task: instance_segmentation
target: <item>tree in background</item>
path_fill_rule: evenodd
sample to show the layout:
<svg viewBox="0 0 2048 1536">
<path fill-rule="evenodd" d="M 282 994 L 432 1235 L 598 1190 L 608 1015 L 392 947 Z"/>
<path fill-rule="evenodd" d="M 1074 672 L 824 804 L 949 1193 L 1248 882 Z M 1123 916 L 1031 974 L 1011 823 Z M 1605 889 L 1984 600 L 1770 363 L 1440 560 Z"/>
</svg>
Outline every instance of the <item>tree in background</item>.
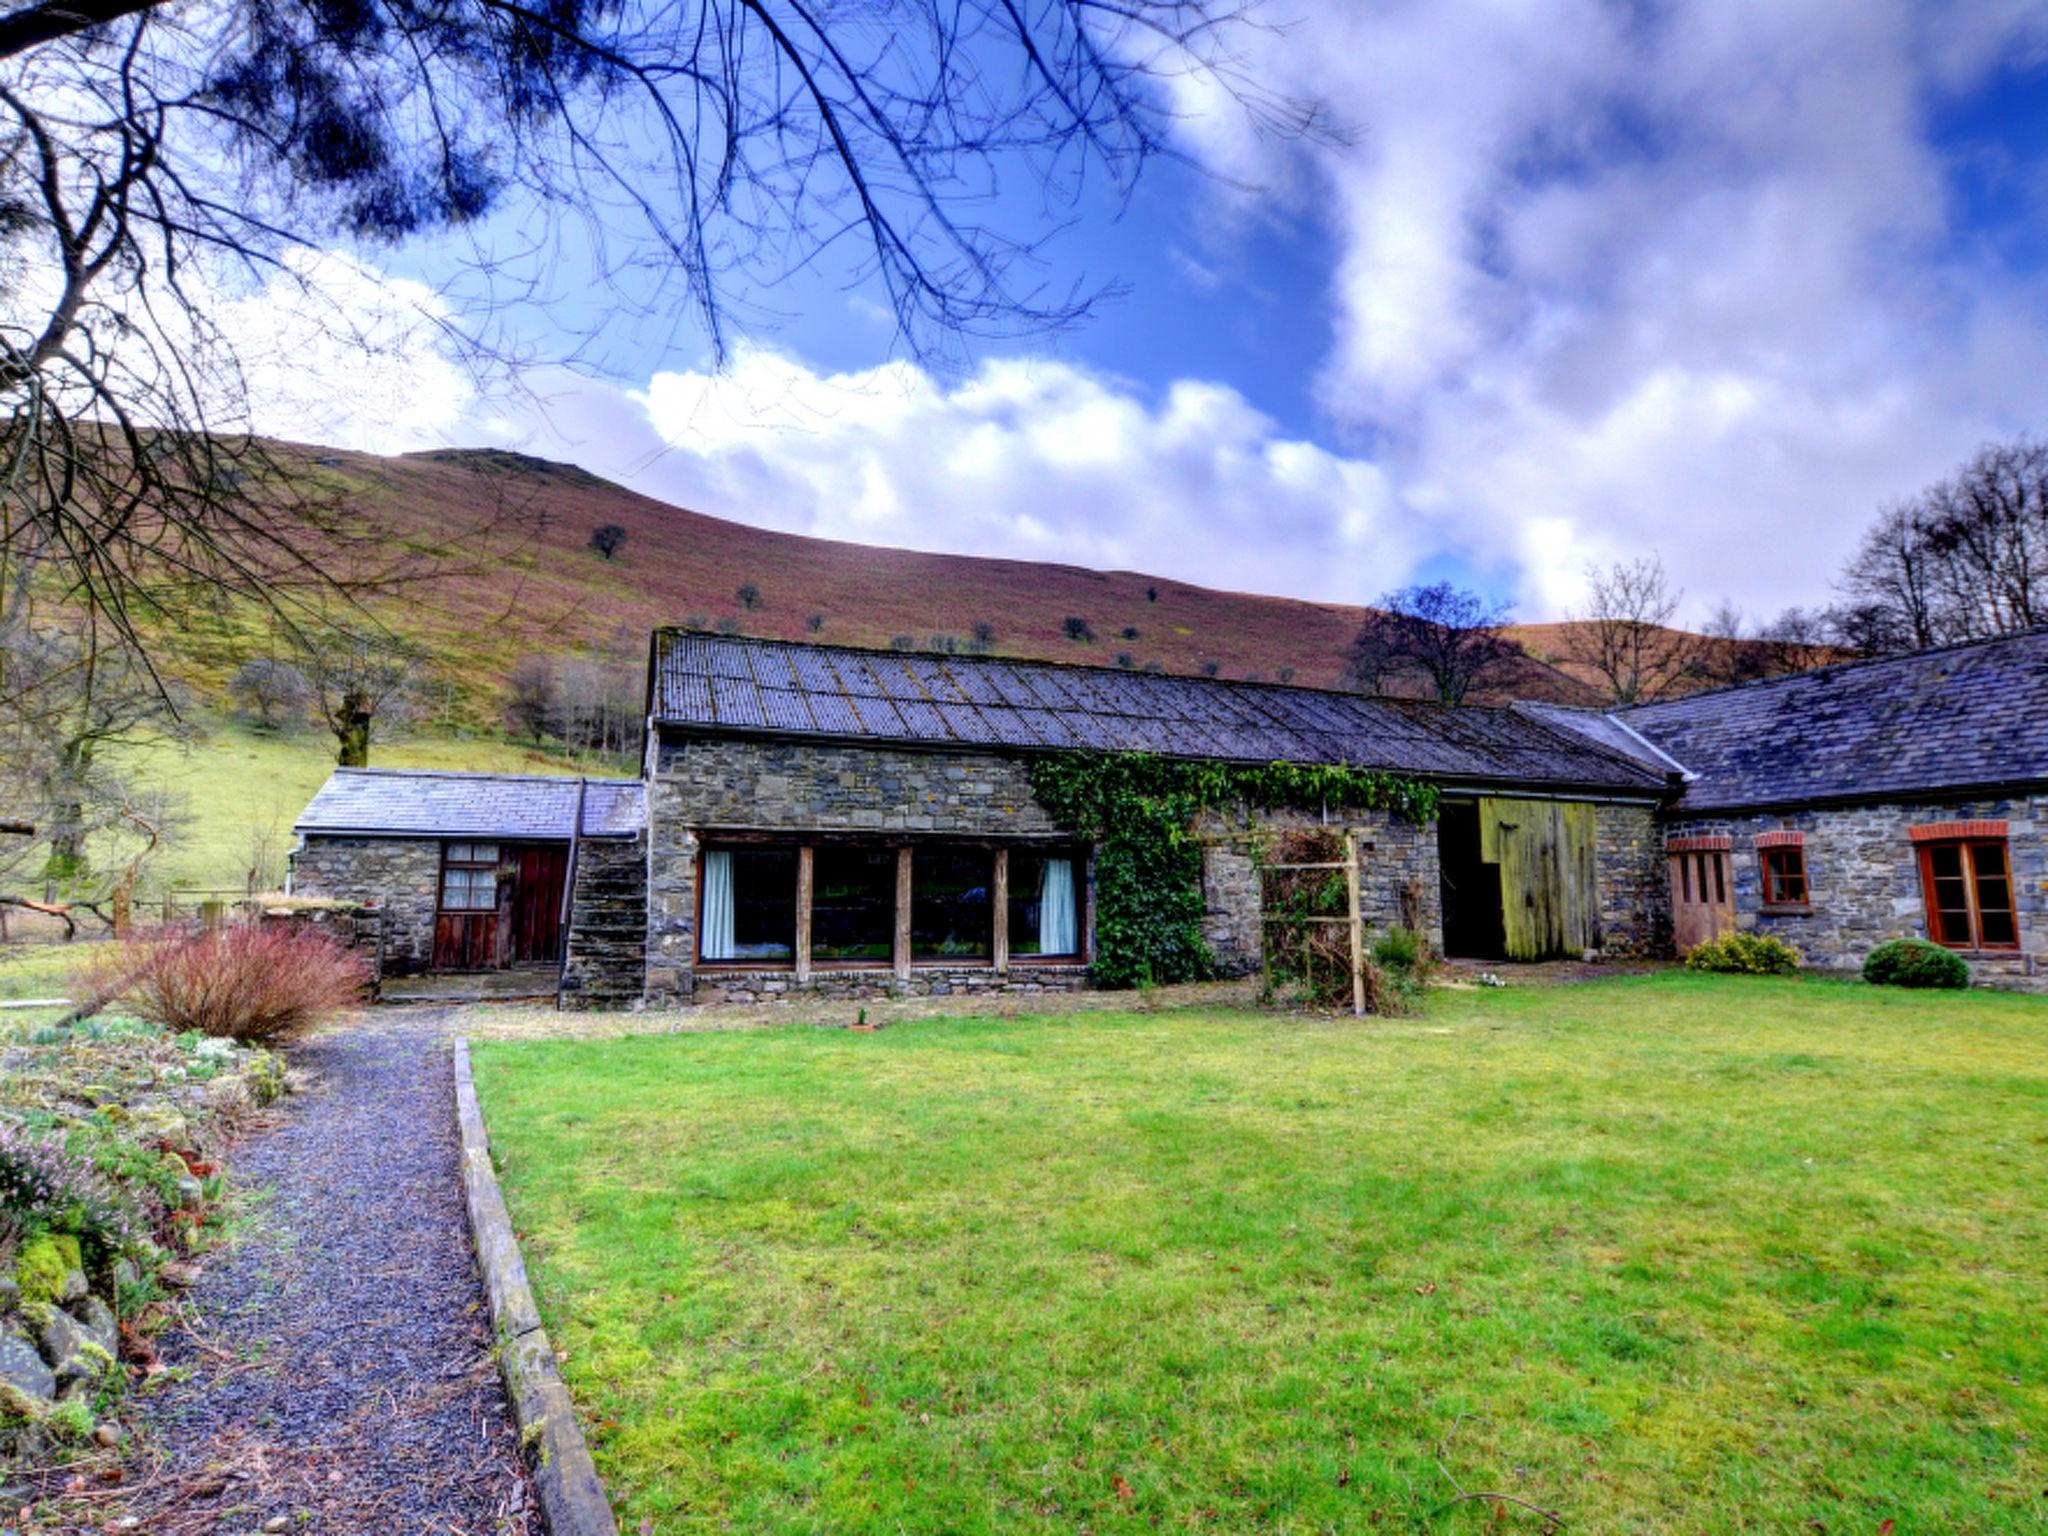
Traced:
<svg viewBox="0 0 2048 1536">
<path fill-rule="evenodd" d="M 2048 444 L 2025 437 L 1982 447 L 1952 474 L 1909 499 L 1884 509 L 1845 568 L 1839 585 L 1846 602 L 1833 621 L 1839 639 L 1879 653 L 2007 634 L 2048 623 Z"/>
<path fill-rule="evenodd" d="M 424 657 L 415 645 L 386 633 L 353 633 L 330 628 L 308 636 L 302 650 L 303 669 L 311 685 L 316 713 L 336 739 L 338 767 L 367 767 L 374 734 L 410 718 L 424 682 Z"/>
<path fill-rule="evenodd" d="M 1697 677 L 1700 661 L 1700 637 L 1672 626 L 1684 596 L 1670 581 L 1659 558 L 1653 555 L 1604 567 L 1588 566 L 1589 599 L 1583 609 L 1568 612 L 1563 628 L 1563 658 L 1590 675 L 1611 703 L 1624 707 L 1666 697 Z"/>
<path fill-rule="evenodd" d="M 613 559 L 628 537 L 627 530 L 621 525 L 610 523 L 599 526 L 591 532 L 588 546 L 597 551 L 608 561 Z"/>
<path fill-rule="evenodd" d="M 1384 594 L 1370 611 L 1352 646 L 1346 670 L 1347 681 L 1367 691 L 1384 694 L 1420 680 L 1441 703 L 1457 704 L 1523 654 L 1522 648 L 1501 631 L 1511 615 L 1511 605 L 1490 602 L 1478 594 L 1446 582 L 1412 586 Z"/>
<path fill-rule="evenodd" d="M 244 662 L 237 670 L 229 685 L 229 697 L 254 719 L 260 730 L 277 730 L 287 721 L 301 716 L 312 701 L 312 688 L 304 672 L 290 663 L 271 657 L 257 657 Z"/>
<path fill-rule="evenodd" d="M 563 708 L 563 679 L 554 661 L 547 657 L 531 655 L 518 659 L 508 676 L 504 694 L 502 714 L 507 729 L 514 735 L 529 736 L 538 747 L 548 735 L 560 733 Z"/>
</svg>

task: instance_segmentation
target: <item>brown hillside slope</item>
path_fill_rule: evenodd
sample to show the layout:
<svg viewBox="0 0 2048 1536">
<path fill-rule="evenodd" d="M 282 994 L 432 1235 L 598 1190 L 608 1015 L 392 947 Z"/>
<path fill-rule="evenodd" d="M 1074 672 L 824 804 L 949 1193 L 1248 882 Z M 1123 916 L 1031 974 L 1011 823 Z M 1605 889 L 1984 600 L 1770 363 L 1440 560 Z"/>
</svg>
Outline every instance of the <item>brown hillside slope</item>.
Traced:
<svg viewBox="0 0 2048 1536">
<path fill-rule="evenodd" d="M 1147 666 L 1190 675 L 1213 663 L 1220 676 L 1338 686 L 1362 608 L 1222 591 L 1134 572 L 899 550 L 774 532 L 664 504 L 572 467 L 496 450 L 445 450 L 393 457 L 307 448 L 317 471 L 381 525 L 426 541 L 504 515 L 505 529 L 461 569 L 414 590 L 386 619 L 437 651 L 470 696 L 470 712 L 483 713 L 506 669 L 520 655 L 640 644 L 656 624 L 731 622 L 750 635 L 883 647 L 906 635 L 922 650 L 942 636 L 966 644 L 978 622 L 994 626 L 996 653 L 1064 662 Z M 1532 659 L 1500 695 L 1591 703 L 1585 686 Z M 587 545 L 592 530 L 608 522 L 627 529 L 625 544 L 610 562 Z M 1076 642 L 1064 633 L 1068 617 L 1084 619 L 1095 638 Z M 749 612 L 735 594 L 748 583 L 760 592 L 759 607 Z"/>
</svg>

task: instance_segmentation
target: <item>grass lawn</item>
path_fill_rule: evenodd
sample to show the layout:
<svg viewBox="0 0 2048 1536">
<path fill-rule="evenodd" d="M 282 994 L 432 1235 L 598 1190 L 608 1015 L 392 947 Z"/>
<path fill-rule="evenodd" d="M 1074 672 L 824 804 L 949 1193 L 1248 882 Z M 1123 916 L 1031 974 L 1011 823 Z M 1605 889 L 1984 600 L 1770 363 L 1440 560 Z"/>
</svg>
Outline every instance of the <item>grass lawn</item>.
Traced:
<svg viewBox="0 0 2048 1536">
<path fill-rule="evenodd" d="M 902 1023 L 875 1035 L 815 1029 L 478 1045 L 478 1084 L 543 1311 L 625 1530 L 1110 1532 L 1544 1529 L 1534 1514 L 1456 1496 L 1497 1489 L 1558 1513 L 1574 1531 L 2004 1531 L 2048 1529 L 2048 1000 L 1980 994 L 1909 995 L 1849 983 L 1669 976 L 1560 989 L 1438 993 L 1424 1018 L 1357 1025 L 1221 1012 Z"/>
</svg>

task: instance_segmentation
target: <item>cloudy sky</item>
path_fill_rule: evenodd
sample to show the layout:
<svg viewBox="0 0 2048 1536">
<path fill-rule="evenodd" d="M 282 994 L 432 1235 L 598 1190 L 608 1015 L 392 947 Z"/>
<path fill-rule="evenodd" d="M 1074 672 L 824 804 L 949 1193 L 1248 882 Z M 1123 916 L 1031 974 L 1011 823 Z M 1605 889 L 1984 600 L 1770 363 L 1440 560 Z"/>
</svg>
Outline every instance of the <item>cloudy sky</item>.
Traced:
<svg viewBox="0 0 2048 1536">
<path fill-rule="evenodd" d="M 263 426 L 381 450 L 491 441 L 557 457 L 708 513 L 782 529 L 909 546 L 1136 568 L 1209 584 L 1358 602 L 1413 579 L 1449 575 L 1515 600 L 1526 618 L 1553 617 L 1577 599 L 1586 563 L 1656 551 L 1702 611 L 1725 595 L 1756 617 L 1826 598 L 1835 567 L 1877 505 L 1942 473 L 1984 439 L 2048 426 L 2048 7 L 2022 0 L 1720 0 L 1665 4 L 1556 0 L 1274 0 L 1250 63 L 1274 88 L 1327 101 L 1350 131 L 1341 146 L 1262 138 L 1234 105 L 1187 88 L 1181 132 L 1199 168 L 1159 164 L 1127 207 L 1088 203 L 1051 251 L 1049 280 L 1119 281 L 1127 291 L 1072 334 L 991 348 L 943 371 L 907 363 L 872 295 L 823 285 L 792 293 L 783 318 L 754 327 L 722 372 L 687 325 L 602 324 L 593 370 L 540 373 L 520 392 L 467 377 L 406 322 L 436 270 L 434 251 L 331 264 L 340 289 L 389 310 L 392 345 L 341 398 L 275 376 Z M 248 324 L 294 349 L 293 329 L 252 299 Z M 524 318 L 538 352 L 556 343 L 545 311 Z"/>
</svg>

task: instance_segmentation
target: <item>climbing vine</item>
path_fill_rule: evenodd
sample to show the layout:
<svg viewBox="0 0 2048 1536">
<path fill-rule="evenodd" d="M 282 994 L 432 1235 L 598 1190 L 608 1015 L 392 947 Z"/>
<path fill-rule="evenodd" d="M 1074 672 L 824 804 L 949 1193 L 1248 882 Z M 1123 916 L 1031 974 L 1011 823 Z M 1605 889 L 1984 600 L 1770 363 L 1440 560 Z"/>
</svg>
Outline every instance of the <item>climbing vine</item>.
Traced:
<svg viewBox="0 0 2048 1536">
<path fill-rule="evenodd" d="M 1202 855 L 1191 833 L 1203 811 L 1323 805 L 1392 812 L 1420 826 L 1435 818 L 1438 795 L 1434 785 L 1376 770 L 1280 763 L 1258 766 L 1183 761 L 1136 753 L 1102 755 L 1073 753 L 1032 758 L 1028 769 L 1035 796 L 1057 824 L 1096 843 L 1094 980 L 1107 987 L 1128 987 L 1200 980 L 1214 973 L 1214 958 L 1203 936 Z"/>
</svg>

